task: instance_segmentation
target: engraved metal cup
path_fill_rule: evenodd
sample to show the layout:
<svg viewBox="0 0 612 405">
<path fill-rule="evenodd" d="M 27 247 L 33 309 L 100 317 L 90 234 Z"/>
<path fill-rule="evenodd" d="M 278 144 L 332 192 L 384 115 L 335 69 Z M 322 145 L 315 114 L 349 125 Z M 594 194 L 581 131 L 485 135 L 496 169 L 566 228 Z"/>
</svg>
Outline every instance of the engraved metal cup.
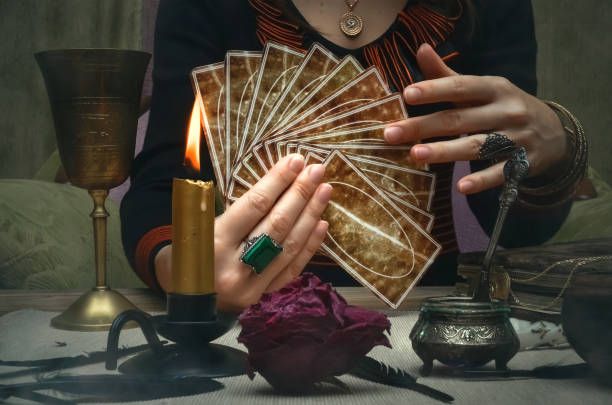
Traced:
<svg viewBox="0 0 612 405">
<path fill-rule="evenodd" d="M 133 158 L 142 85 L 146 68 L 152 55 L 140 51 L 105 49 L 67 49 L 39 52 L 35 56 L 44 78 L 54 120 L 57 142 L 61 160 L 71 184 L 88 190 L 94 201 L 94 209 L 91 215 L 94 225 L 96 268 L 96 285 L 94 289 L 80 298 L 63 313 L 52 320 L 52 326 L 74 330 L 108 330 L 117 314 L 134 307 L 128 300 L 108 287 L 106 281 L 106 220 L 108 213 L 103 206 L 109 189 L 119 185 L 128 177 Z"/>
</svg>

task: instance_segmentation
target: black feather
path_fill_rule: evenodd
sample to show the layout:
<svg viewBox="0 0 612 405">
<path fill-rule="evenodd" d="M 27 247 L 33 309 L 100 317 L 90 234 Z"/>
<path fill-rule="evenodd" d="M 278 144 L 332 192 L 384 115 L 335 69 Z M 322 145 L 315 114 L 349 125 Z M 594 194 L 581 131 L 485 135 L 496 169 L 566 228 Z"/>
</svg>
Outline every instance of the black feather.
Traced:
<svg viewBox="0 0 612 405">
<path fill-rule="evenodd" d="M 416 379 L 406 372 L 402 370 L 393 368 L 383 363 L 369 357 L 364 356 L 357 367 L 349 373 L 354 376 L 365 380 L 395 387 L 404 388 L 416 391 L 427 396 L 443 402 L 450 402 L 455 401 L 453 397 L 445 393 L 422 384 L 418 383 Z"/>
</svg>

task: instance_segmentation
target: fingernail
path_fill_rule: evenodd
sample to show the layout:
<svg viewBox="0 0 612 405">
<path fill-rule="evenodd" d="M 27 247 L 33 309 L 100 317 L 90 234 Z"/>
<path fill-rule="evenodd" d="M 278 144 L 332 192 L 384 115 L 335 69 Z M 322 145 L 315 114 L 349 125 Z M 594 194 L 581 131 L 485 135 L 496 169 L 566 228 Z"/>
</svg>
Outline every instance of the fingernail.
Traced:
<svg viewBox="0 0 612 405">
<path fill-rule="evenodd" d="M 406 102 L 414 101 L 420 97 L 421 93 L 420 89 L 416 87 L 407 87 L 404 91 L 404 98 Z"/>
<path fill-rule="evenodd" d="M 413 149 L 414 157 L 418 160 L 426 160 L 430 158 L 432 153 L 431 154 L 431 149 L 427 146 L 414 146 Z"/>
<path fill-rule="evenodd" d="M 431 47 L 428 43 L 424 43 L 420 45 L 417 51 L 417 52 Z"/>
<path fill-rule="evenodd" d="M 387 127 L 384 131 L 384 136 L 387 142 L 392 143 L 397 143 L 401 141 L 403 135 L 403 131 L 400 127 L 394 126 L 390 126 L 392 127 Z"/>
<path fill-rule="evenodd" d="M 319 227 L 321 228 L 321 232 L 323 233 L 327 232 L 329 225 L 329 223 L 327 221 L 321 220 L 319 222 Z"/>
<path fill-rule="evenodd" d="M 467 181 L 463 181 L 458 184 L 458 189 L 460 193 L 466 194 L 472 191 L 474 187 L 474 185 L 472 181 L 466 180 Z"/>
<path fill-rule="evenodd" d="M 291 170 L 295 172 L 299 172 L 303 169 L 304 165 L 304 157 L 300 155 L 296 155 L 291 158 L 290 165 Z"/>
<path fill-rule="evenodd" d="M 327 204 L 329 201 L 331 197 L 332 190 L 332 186 L 328 184 L 324 184 L 319 188 L 318 195 L 319 201 L 323 204 Z"/>
<path fill-rule="evenodd" d="M 321 182 L 323 178 L 325 170 L 324 166 L 320 164 L 314 164 L 309 167 L 308 175 L 310 179 L 313 183 L 317 184 Z"/>
</svg>

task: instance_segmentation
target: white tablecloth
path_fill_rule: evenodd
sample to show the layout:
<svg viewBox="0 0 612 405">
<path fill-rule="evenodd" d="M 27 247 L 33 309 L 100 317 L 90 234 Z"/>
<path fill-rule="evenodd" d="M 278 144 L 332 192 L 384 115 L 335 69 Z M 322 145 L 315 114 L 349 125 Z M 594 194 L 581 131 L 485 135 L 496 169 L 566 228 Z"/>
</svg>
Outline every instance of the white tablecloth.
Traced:
<svg viewBox="0 0 612 405">
<path fill-rule="evenodd" d="M 545 404 L 549 405 L 570 404 L 612 404 L 612 388 L 602 386 L 596 382 L 588 379 L 552 380 L 539 380 L 533 379 L 494 381 L 467 381 L 452 375 L 449 369 L 436 362 L 431 377 L 419 378 L 419 382 L 441 390 L 455 397 L 455 404 Z M 225 385 L 224 389 L 212 393 L 146 402 L 165 404 L 194 404 L 198 403 L 223 404 L 346 404 L 354 405 L 367 404 L 429 404 L 434 403 L 431 399 L 412 391 L 371 383 L 347 375 L 339 378 L 350 387 L 351 393 L 344 392 L 334 387 L 327 388 L 314 395 L 304 396 L 290 396 L 277 394 L 262 377 L 258 376 L 252 381 L 246 376 L 218 379 Z M 50 320 L 56 313 L 31 310 L 19 310 L 0 317 L 0 360 L 28 360 L 80 355 L 87 352 L 105 350 L 107 332 L 73 332 L 54 329 L 49 326 Z M 419 375 L 420 360 L 413 351 L 408 335 L 418 315 L 414 311 L 391 314 L 392 330 L 390 338 L 393 349 L 378 346 L 369 355 L 392 366 L 401 368 L 415 376 Z M 509 367 L 515 369 L 529 369 L 543 365 L 578 363 L 582 360 L 570 349 L 560 350 L 543 350 L 520 352 L 509 362 Z M 139 329 L 123 330 L 119 342 L 120 346 L 133 346 L 146 343 Z M 102 363 L 64 371 L 70 374 L 95 374 L 108 373 Z M 244 349 L 235 341 L 240 328 L 236 327 L 215 342 Z M 0 379 L 0 385 L 18 381 L 32 381 L 34 377 L 24 376 L 17 379 Z M 14 371 L 15 367 L 0 367 L 0 373 Z M 27 402 L 11 398 L 11 403 Z"/>
</svg>

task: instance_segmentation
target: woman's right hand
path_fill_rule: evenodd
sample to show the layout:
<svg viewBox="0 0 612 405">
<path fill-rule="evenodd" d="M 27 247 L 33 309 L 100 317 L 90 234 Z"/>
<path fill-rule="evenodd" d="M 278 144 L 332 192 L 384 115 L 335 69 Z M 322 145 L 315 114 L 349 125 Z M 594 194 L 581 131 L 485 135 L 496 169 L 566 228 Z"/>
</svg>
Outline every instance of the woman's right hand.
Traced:
<svg viewBox="0 0 612 405">
<path fill-rule="evenodd" d="M 279 289 L 299 275 L 324 240 L 328 224 L 320 219 L 331 197 L 331 186 L 322 182 L 325 168 L 321 165 L 310 165 L 304 169 L 304 157 L 294 154 L 282 159 L 246 193 L 217 218 L 215 224 L 215 286 L 219 310 L 237 312 L 258 301 L 263 293 Z M 264 232 L 283 246 L 283 251 L 258 275 L 248 266 L 239 260 L 245 241 Z M 166 290 L 170 289 L 171 271 L 166 270 L 171 266 L 171 246 L 161 249 L 155 260 L 156 272 L 161 286 Z"/>
</svg>

